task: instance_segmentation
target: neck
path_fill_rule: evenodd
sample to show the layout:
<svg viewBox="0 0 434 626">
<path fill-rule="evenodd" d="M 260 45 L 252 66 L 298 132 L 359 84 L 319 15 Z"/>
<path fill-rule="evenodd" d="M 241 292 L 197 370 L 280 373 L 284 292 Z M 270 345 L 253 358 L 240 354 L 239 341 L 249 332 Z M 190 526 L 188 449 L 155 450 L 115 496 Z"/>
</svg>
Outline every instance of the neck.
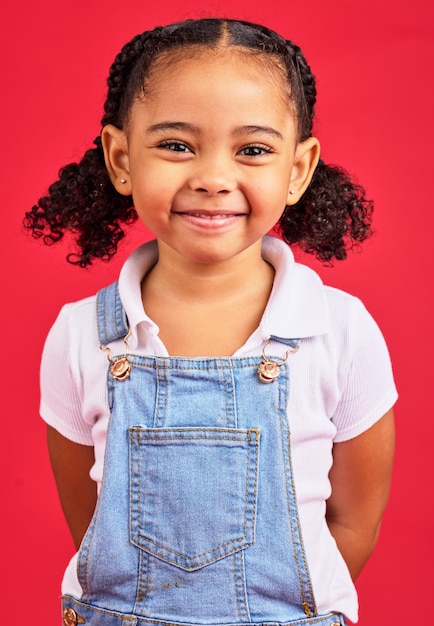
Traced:
<svg viewBox="0 0 434 626">
<path fill-rule="evenodd" d="M 274 277 L 274 269 L 261 257 L 261 240 L 246 250 L 230 259 L 216 263 L 196 263 L 179 256 L 176 252 L 159 242 L 159 258 L 157 263 L 147 276 L 145 280 L 144 289 L 156 289 L 167 297 L 172 297 L 185 302 L 209 303 L 243 297 L 248 292 L 263 289 L 264 285 L 271 285 Z"/>
</svg>

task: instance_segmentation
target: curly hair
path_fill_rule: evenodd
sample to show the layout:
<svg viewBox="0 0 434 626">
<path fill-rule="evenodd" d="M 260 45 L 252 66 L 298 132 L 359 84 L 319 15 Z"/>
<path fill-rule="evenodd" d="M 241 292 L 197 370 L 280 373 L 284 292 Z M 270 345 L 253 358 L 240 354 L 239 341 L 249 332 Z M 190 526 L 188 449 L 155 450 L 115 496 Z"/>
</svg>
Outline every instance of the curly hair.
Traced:
<svg viewBox="0 0 434 626">
<path fill-rule="evenodd" d="M 150 30 L 136 36 L 122 48 L 110 69 L 102 127 L 110 123 L 121 129 L 125 126 L 133 103 L 139 94 L 145 94 L 151 66 L 164 52 L 178 48 L 195 50 L 203 48 L 214 49 L 219 42 L 258 55 L 268 55 L 274 66 L 280 69 L 295 113 L 299 141 L 305 141 L 312 133 L 316 95 L 315 78 L 300 48 L 266 27 L 241 20 L 206 18 L 197 20 L 189 20 Z M 111 183 L 105 164 L 100 136 L 94 140 L 95 148 L 87 150 L 79 163 L 71 163 L 60 169 L 58 178 L 25 216 L 24 226 L 48 245 L 59 242 L 67 231 L 76 238 L 77 252 L 66 256 L 69 262 L 84 267 L 91 264 L 94 259 L 109 260 L 116 252 L 120 241 L 125 235 L 124 227 L 137 219 L 132 197 L 119 194 Z M 297 243 L 301 248 L 325 262 L 345 259 L 349 248 L 370 236 L 373 205 L 365 196 L 364 189 L 351 181 L 350 177 L 342 168 L 327 165 L 320 159 L 308 189 L 296 204 L 285 207 L 276 229 L 289 244 Z"/>
</svg>

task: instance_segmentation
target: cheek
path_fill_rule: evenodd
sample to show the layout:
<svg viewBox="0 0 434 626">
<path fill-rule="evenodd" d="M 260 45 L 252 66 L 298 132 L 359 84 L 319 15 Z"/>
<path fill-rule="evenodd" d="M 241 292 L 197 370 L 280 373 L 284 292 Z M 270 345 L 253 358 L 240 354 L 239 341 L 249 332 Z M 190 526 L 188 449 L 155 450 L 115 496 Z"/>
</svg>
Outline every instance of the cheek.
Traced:
<svg viewBox="0 0 434 626">
<path fill-rule="evenodd" d="M 290 172 L 282 168 L 277 171 L 258 177 L 253 178 L 252 194 L 254 194 L 255 200 L 271 210 L 278 210 L 285 207 L 287 202 L 288 192 L 290 184 Z"/>
<path fill-rule="evenodd" d="M 142 196 L 159 196 L 157 195 L 167 196 L 174 193 L 179 186 L 182 173 L 176 168 L 171 167 L 163 162 L 159 161 L 155 163 L 151 160 L 130 168 L 130 173 L 133 189 Z"/>
<path fill-rule="evenodd" d="M 131 172 L 132 193 L 135 203 L 147 204 L 149 202 L 154 203 L 160 199 L 161 201 L 167 193 L 167 184 L 159 182 L 165 179 L 149 170 L 138 172 Z"/>
</svg>

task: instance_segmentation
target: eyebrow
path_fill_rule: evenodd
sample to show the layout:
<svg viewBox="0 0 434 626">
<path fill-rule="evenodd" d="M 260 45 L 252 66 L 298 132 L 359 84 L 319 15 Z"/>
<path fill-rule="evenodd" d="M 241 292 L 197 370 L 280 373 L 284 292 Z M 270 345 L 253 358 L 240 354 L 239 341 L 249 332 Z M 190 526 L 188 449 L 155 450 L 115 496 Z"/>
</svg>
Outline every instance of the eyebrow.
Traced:
<svg viewBox="0 0 434 626">
<path fill-rule="evenodd" d="M 278 131 L 271 127 L 265 126 L 249 125 L 238 127 L 233 131 L 233 135 L 252 134 L 259 134 L 268 135 L 275 138 L 279 139 L 283 139 L 283 135 Z"/>
<path fill-rule="evenodd" d="M 200 133 L 200 129 L 193 124 L 182 122 L 161 122 L 163 123 L 154 124 L 147 128 L 146 132 L 150 134 L 171 131 L 184 131 L 196 133 Z M 272 127 L 255 125 L 244 125 L 234 129 L 232 134 L 236 136 L 246 134 L 258 134 L 267 135 L 282 140 L 283 136 L 281 133 Z"/>
<path fill-rule="evenodd" d="M 154 124 L 147 128 L 146 133 L 156 133 L 168 131 L 177 131 L 181 130 L 193 132 L 198 133 L 200 128 L 192 124 L 183 122 L 161 122 L 163 123 Z"/>
</svg>

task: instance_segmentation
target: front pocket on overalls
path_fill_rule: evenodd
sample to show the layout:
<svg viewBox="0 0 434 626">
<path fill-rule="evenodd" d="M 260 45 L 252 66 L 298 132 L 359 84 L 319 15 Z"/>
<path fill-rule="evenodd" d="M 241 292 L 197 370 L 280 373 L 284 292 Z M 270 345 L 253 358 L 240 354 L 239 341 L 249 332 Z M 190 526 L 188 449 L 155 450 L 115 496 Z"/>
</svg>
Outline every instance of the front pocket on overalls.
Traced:
<svg viewBox="0 0 434 626">
<path fill-rule="evenodd" d="M 259 451 L 259 431 L 253 430 L 206 428 L 193 428 L 149 429 L 133 426 L 130 430 L 130 537 L 133 544 L 165 561 L 191 572 L 250 545 L 254 542 Z"/>
</svg>

